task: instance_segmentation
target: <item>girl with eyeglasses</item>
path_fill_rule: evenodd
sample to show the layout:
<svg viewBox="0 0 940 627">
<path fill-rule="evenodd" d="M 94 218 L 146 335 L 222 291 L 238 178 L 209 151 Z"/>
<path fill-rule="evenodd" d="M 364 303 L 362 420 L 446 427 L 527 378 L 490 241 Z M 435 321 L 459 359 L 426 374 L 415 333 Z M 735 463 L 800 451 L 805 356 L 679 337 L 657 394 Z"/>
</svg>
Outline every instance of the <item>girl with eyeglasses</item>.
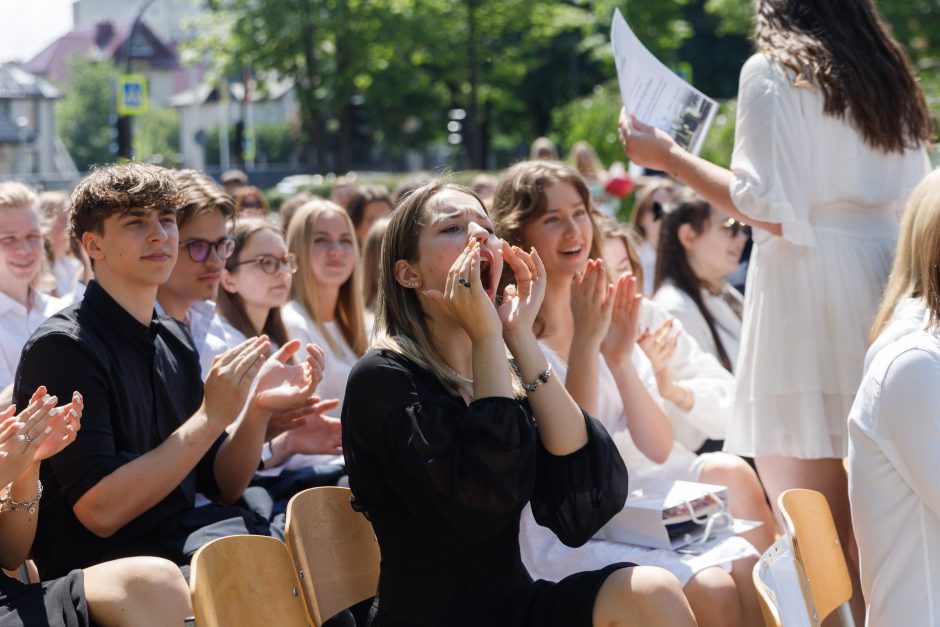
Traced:
<svg viewBox="0 0 940 627">
<path fill-rule="evenodd" d="M 675 205 L 662 219 L 656 270 L 654 300 L 682 323 L 683 328 L 693 337 L 702 349 L 714 355 L 727 370 L 733 372 L 737 358 L 742 326 L 743 297 L 725 278 L 736 270 L 748 236 L 748 227 L 717 210 L 693 193 L 685 192 L 679 196 Z"/>
<path fill-rule="evenodd" d="M 282 309 L 283 320 L 289 337 L 320 346 L 325 354 L 324 375 L 316 392 L 323 399 L 342 404 L 350 370 L 367 349 L 368 343 L 360 275 L 360 266 L 356 232 L 350 217 L 339 205 L 325 200 L 314 200 L 305 204 L 294 214 L 287 232 L 288 250 L 298 261 L 299 268 L 291 288 L 291 300 Z M 335 462 L 335 456 L 296 456 L 291 464 Z"/>
<path fill-rule="evenodd" d="M 276 227 L 259 219 L 239 220 L 232 233 L 234 248 L 230 257 L 226 259 L 217 300 L 217 311 L 227 325 L 233 347 L 248 338 L 266 334 L 274 347 L 283 346 L 290 338 L 281 318 L 280 308 L 287 303 L 292 283 L 292 278 L 298 267 L 296 258 L 288 252 L 285 242 Z"/>
</svg>

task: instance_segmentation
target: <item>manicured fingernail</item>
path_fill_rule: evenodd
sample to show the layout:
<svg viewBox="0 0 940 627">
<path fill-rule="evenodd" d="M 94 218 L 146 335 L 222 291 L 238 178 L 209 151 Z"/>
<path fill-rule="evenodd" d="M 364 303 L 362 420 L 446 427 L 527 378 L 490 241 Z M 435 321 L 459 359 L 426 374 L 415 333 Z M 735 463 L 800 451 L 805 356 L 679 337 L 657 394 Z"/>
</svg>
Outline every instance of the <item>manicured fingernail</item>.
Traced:
<svg viewBox="0 0 940 627">
<path fill-rule="evenodd" d="M 44 429 L 44 433 L 47 434 L 51 433 L 52 429 L 52 428 L 48 426 Z"/>
<path fill-rule="evenodd" d="M 42 397 L 41 401 L 44 402 L 44 403 L 49 401 L 51 397 L 51 396 L 47 394 Z"/>
<path fill-rule="evenodd" d="M 54 407 L 49 411 L 49 416 L 53 416 L 57 415 L 58 411 L 58 409 Z"/>
<path fill-rule="evenodd" d="M 53 404 L 57 403 L 58 400 L 56 396 L 50 396 L 52 397 L 47 397 L 46 403 Z"/>
<path fill-rule="evenodd" d="M 21 430 L 26 426 L 24 422 L 17 422 L 16 424 L 16 428 L 17 430 Z"/>
<path fill-rule="evenodd" d="M 74 409 L 70 409 L 69 412 L 69 416 L 72 418 L 78 418 L 78 412 L 75 410 Z"/>
<path fill-rule="evenodd" d="M 21 441 L 25 441 L 26 437 L 26 435 L 24 434 L 20 434 L 16 437 Z"/>
</svg>

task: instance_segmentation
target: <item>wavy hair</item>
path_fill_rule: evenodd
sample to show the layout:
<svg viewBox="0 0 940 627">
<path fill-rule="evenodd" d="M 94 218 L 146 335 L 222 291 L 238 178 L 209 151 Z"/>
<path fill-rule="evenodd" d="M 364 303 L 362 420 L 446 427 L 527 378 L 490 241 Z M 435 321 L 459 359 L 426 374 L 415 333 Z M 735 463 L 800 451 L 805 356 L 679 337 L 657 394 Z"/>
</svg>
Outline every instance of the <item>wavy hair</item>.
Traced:
<svg viewBox="0 0 940 627">
<path fill-rule="evenodd" d="M 891 36 L 877 8 L 871 0 L 755 0 L 756 19 L 754 39 L 758 50 L 773 59 L 792 72 L 794 85 L 802 87 L 818 86 L 824 98 L 824 113 L 837 118 L 848 118 L 869 145 L 886 153 L 903 151 L 933 141 L 935 130 L 920 85 L 902 48 Z"/>
</svg>

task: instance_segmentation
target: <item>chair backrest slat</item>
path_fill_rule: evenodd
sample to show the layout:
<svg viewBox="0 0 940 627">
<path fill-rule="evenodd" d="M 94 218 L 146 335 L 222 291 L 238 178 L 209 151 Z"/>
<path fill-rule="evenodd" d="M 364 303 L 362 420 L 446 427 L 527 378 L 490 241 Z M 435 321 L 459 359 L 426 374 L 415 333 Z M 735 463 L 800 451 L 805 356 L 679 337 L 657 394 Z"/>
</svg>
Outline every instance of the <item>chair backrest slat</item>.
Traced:
<svg viewBox="0 0 940 627">
<path fill-rule="evenodd" d="M 824 496 L 817 491 L 801 489 L 790 489 L 781 494 L 778 499 L 778 505 L 786 524 L 786 530 L 792 541 L 794 554 L 806 576 L 801 583 L 809 606 L 815 609 L 817 625 L 852 596 L 852 585 L 842 548 L 829 506 Z"/>
<path fill-rule="evenodd" d="M 264 625 L 291 627 L 309 626 L 309 623 L 298 579 L 288 552 L 283 542 L 271 537 L 241 535 L 219 538 L 200 548 L 193 557 L 191 567 L 191 593 L 198 627 L 230 627 Z"/>
<path fill-rule="evenodd" d="M 377 590 L 380 560 L 379 548 L 371 524 L 363 515 L 352 509 L 350 502 L 351 493 L 348 488 L 336 487 L 310 488 L 294 496 L 287 505 L 286 542 L 303 587 L 309 615 L 317 627 L 340 611 L 375 595 Z"/>
</svg>

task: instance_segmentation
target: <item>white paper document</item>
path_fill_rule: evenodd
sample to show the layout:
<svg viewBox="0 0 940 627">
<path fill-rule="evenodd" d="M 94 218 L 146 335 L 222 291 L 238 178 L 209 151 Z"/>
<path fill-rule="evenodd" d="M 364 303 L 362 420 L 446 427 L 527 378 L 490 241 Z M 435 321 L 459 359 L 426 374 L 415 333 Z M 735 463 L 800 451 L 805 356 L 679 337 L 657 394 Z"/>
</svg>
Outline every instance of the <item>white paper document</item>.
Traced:
<svg viewBox="0 0 940 627">
<path fill-rule="evenodd" d="M 611 28 L 611 38 L 622 102 L 628 114 L 634 114 L 641 122 L 661 129 L 670 135 L 682 146 L 694 154 L 698 154 L 717 111 L 718 106 L 716 102 L 691 86 L 657 59 L 640 41 L 629 27 L 618 8 L 614 15 Z"/>
</svg>

